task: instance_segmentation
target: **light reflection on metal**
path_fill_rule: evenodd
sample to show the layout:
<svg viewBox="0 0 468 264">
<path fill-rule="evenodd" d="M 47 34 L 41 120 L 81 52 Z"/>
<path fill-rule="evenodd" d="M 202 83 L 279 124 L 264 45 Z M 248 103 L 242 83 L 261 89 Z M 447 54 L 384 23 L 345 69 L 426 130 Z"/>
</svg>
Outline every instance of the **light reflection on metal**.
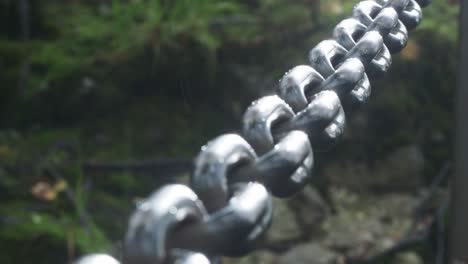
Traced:
<svg viewBox="0 0 468 264">
<path fill-rule="evenodd" d="M 206 211 L 202 203 L 191 189 L 183 185 L 175 184 L 166 186 L 157 191 L 141 204 L 133 214 L 130 220 L 124 243 L 125 253 L 124 263 L 138 263 L 142 264 L 161 263 L 172 257 L 170 252 L 166 252 L 167 242 L 171 235 L 171 231 L 188 221 L 193 222 L 200 222 L 204 221 Z"/>
<path fill-rule="evenodd" d="M 294 118 L 295 114 L 288 104 L 276 95 L 271 96 L 267 96 L 253 102 L 251 105 L 246 111 L 243 118 L 243 135 L 245 138 L 252 146 L 259 156 L 260 155 L 264 154 L 272 149 L 275 143 L 272 132 L 273 127 L 278 124 L 289 121 Z M 304 98 L 300 98 L 300 99 L 307 100 Z M 299 85 L 297 88 L 301 89 Z"/>
<path fill-rule="evenodd" d="M 117 260 L 110 256 L 105 254 L 90 254 L 92 255 L 87 255 L 81 258 L 72 264 L 121 264 Z"/>
<path fill-rule="evenodd" d="M 209 212 L 221 209 L 228 201 L 230 193 L 230 179 L 229 181 L 230 172 L 240 165 L 253 163 L 257 156 L 252 148 L 241 136 L 234 134 L 226 134 L 218 137 L 207 144 L 202 149 L 195 161 L 195 166 L 191 181 L 191 186 L 200 198 Z"/>
</svg>

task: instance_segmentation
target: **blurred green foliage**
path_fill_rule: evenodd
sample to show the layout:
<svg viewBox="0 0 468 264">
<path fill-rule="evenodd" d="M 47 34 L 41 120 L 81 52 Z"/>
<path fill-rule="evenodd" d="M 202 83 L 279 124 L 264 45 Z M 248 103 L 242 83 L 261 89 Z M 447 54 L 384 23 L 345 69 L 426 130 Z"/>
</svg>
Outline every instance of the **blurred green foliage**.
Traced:
<svg viewBox="0 0 468 264">
<path fill-rule="evenodd" d="M 349 14 L 356 1 L 280 0 L 66 0 L 20 1 L 0 0 L 0 79 L 2 96 L 0 102 L 0 247 L 10 254 L 0 255 L 0 263 L 27 263 L 34 259 L 36 263 L 61 263 L 81 253 L 114 249 L 122 234 L 128 214 L 139 195 L 145 195 L 161 183 L 156 179 L 163 171 L 139 175 L 125 172 L 87 175 L 80 164 L 88 160 L 118 160 L 166 157 L 193 156 L 204 142 L 217 134 L 235 129 L 245 106 L 257 96 L 271 90 L 283 73 L 294 65 L 307 63 L 306 52 L 319 41 L 327 37 L 338 20 Z M 368 107 L 369 122 L 367 132 L 350 132 L 364 138 L 365 142 L 345 141 L 339 151 L 328 154 L 334 158 L 377 159 L 397 147 L 415 141 L 424 148 L 429 161 L 428 171 L 432 172 L 443 161 L 451 157 L 452 109 L 456 63 L 457 19 L 458 7 L 445 1 L 434 1 L 433 5 L 426 9 L 423 23 L 411 36 L 410 45 L 401 56 L 395 57 L 390 75 L 375 84 L 375 94 Z M 29 4 L 28 18 L 20 16 L 21 1 Z M 24 34 L 24 21 L 29 21 L 29 34 Z M 66 187 L 60 190 L 53 189 L 64 182 Z"/>
</svg>

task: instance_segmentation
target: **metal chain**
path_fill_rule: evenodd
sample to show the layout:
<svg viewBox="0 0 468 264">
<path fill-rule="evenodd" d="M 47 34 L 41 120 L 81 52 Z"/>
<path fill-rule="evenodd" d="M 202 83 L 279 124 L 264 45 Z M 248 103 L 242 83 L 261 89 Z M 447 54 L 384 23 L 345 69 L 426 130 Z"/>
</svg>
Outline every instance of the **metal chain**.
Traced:
<svg viewBox="0 0 468 264">
<path fill-rule="evenodd" d="M 421 7 L 427 6 L 432 0 L 366 0 L 356 5 L 350 18 L 343 20 L 334 28 L 332 38 L 321 42 L 309 52 L 309 65 L 300 65 L 287 72 L 281 80 L 275 95 L 267 96 L 255 101 L 246 111 L 243 118 L 242 136 L 234 134 L 221 135 L 204 146 L 195 161 L 195 168 L 191 178 L 191 188 L 178 184 L 167 185 L 158 190 L 136 209 L 130 220 L 124 243 L 124 264 L 144 264 L 171 263 L 198 264 L 215 262 L 217 256 L 243 256 L 254 250 L 257 242 L 269 227 L 272 217 L 272 196 L 284 198 L 292 196 L 301 190 L 313 175 L 314 151 L 323 151 L 332 147 L 343 135 L 346 121 L 344 108 L 349 113 L 367 100 L 371 92 L 370 81 L 380 77 L 387 72 L 392 62 L 391 54 L 401 51 L 407 44 L 408 32 L 420 23 L 422 16 Z M 119 262 L 109 256 L 89 255 L 76 263 L 83 264 L 114 264 Z"/>
</svg>

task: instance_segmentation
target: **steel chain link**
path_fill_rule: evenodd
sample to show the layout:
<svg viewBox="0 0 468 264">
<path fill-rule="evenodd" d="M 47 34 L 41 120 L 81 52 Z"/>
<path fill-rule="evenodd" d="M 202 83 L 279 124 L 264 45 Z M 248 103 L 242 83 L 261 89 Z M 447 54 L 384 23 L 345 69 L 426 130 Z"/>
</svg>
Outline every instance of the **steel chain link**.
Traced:
<svg viewBox="0 0 468 264">
<path fill-rule="evenodd" d="M 421 8 L 430 4 L 430 0 L 370 0 L 357 3 L 351 17 L 342 21 L 334 28 L 332 38 L 321 42 L 309 52 L 309 65 L 296 66 L 284 75 L 276 91 L 277 95 L 266 96 L 252 103 L 245 113 L 243 120 L 242 136 L 234 134 L 222 135 L 205 145 L 195 161 L 195 168 L 191 178 L 191 188 L 177 184 L 167 185 L 158 190 L 136 209 L 130 220 L 124 243 L 124 264 L 172 263 L 197 264 L 209 263 L 218 256 L 242 256 L 252 251 L 269 226 L 272 218 L 272 195 L 276 197 L 289 197 L 300 191 L 313 175 L 314 156 L 312 145 L 316 152 L 329 149 L 340 139 L 344 132 L 346 121 L 344 107 L 348 113 L 363 104 L 371 94 L 370 81 L 383 75 L 392 63 L 391 54 L 401 51 L 407 44 L 409 31 L 420 23 L 422 16 Z M 90 255 L 78 261 L 79 264 L 113 264 L 118 263 L 115 259 L 104 255 Z"/>
</svg>

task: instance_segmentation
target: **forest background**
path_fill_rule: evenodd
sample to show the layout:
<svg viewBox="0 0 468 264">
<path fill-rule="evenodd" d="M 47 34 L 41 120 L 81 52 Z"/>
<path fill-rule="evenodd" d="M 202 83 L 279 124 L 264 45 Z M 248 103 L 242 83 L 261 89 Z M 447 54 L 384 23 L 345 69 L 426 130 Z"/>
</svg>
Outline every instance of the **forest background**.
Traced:
<svg viewBox="0 0 468 264">
<path fill-rule="evenodd" d="M 238 131 L 244 109 L 259 96 L 271 93 L 284 73 L 295 65 L 306 64 L 307 52 L 320 41 L 328 37 L 338 21 L 348 16 L 357 1 L 330 0 L 69 0 L 0 0 L 0 233 L 1 263 L 65 263 L 89 252 L 111 252 L 118 256 L 128 217 L 136 203 L 164 183 L 186 181 L 191 161 L 204 143 L 222 133 Z M 398 244 L 418 221 L 412 212 L 414 208 L 431 190 L 430 186 L 442 168 L 449 168 L 453 150 L 453 103 L 457 61 L 458 5 L 456 1 L 436 0 L 424 12 L 423 23 L 410 34 L 410 41 L 401 54 L 395 56 L 389 74 L 373 84 L 373 93 L 367 106 L 351 116 L 345 138 L 332 152 L 318 154 L 315 180 L 304 194 L 287 201 L 277 201 L 274 223 L 262 250 L 242 260 L 225 260 L 230 263 L 301 263 L 338 263 L 343 260 L 363 260 L 377 256 Z M 430 263 L 440 253 L 433 237 L 384 258 L 390 263 Z M 433 212 L 442 206 L 446 193 L 444 180 L 429 207 Z"/>
</svg>

